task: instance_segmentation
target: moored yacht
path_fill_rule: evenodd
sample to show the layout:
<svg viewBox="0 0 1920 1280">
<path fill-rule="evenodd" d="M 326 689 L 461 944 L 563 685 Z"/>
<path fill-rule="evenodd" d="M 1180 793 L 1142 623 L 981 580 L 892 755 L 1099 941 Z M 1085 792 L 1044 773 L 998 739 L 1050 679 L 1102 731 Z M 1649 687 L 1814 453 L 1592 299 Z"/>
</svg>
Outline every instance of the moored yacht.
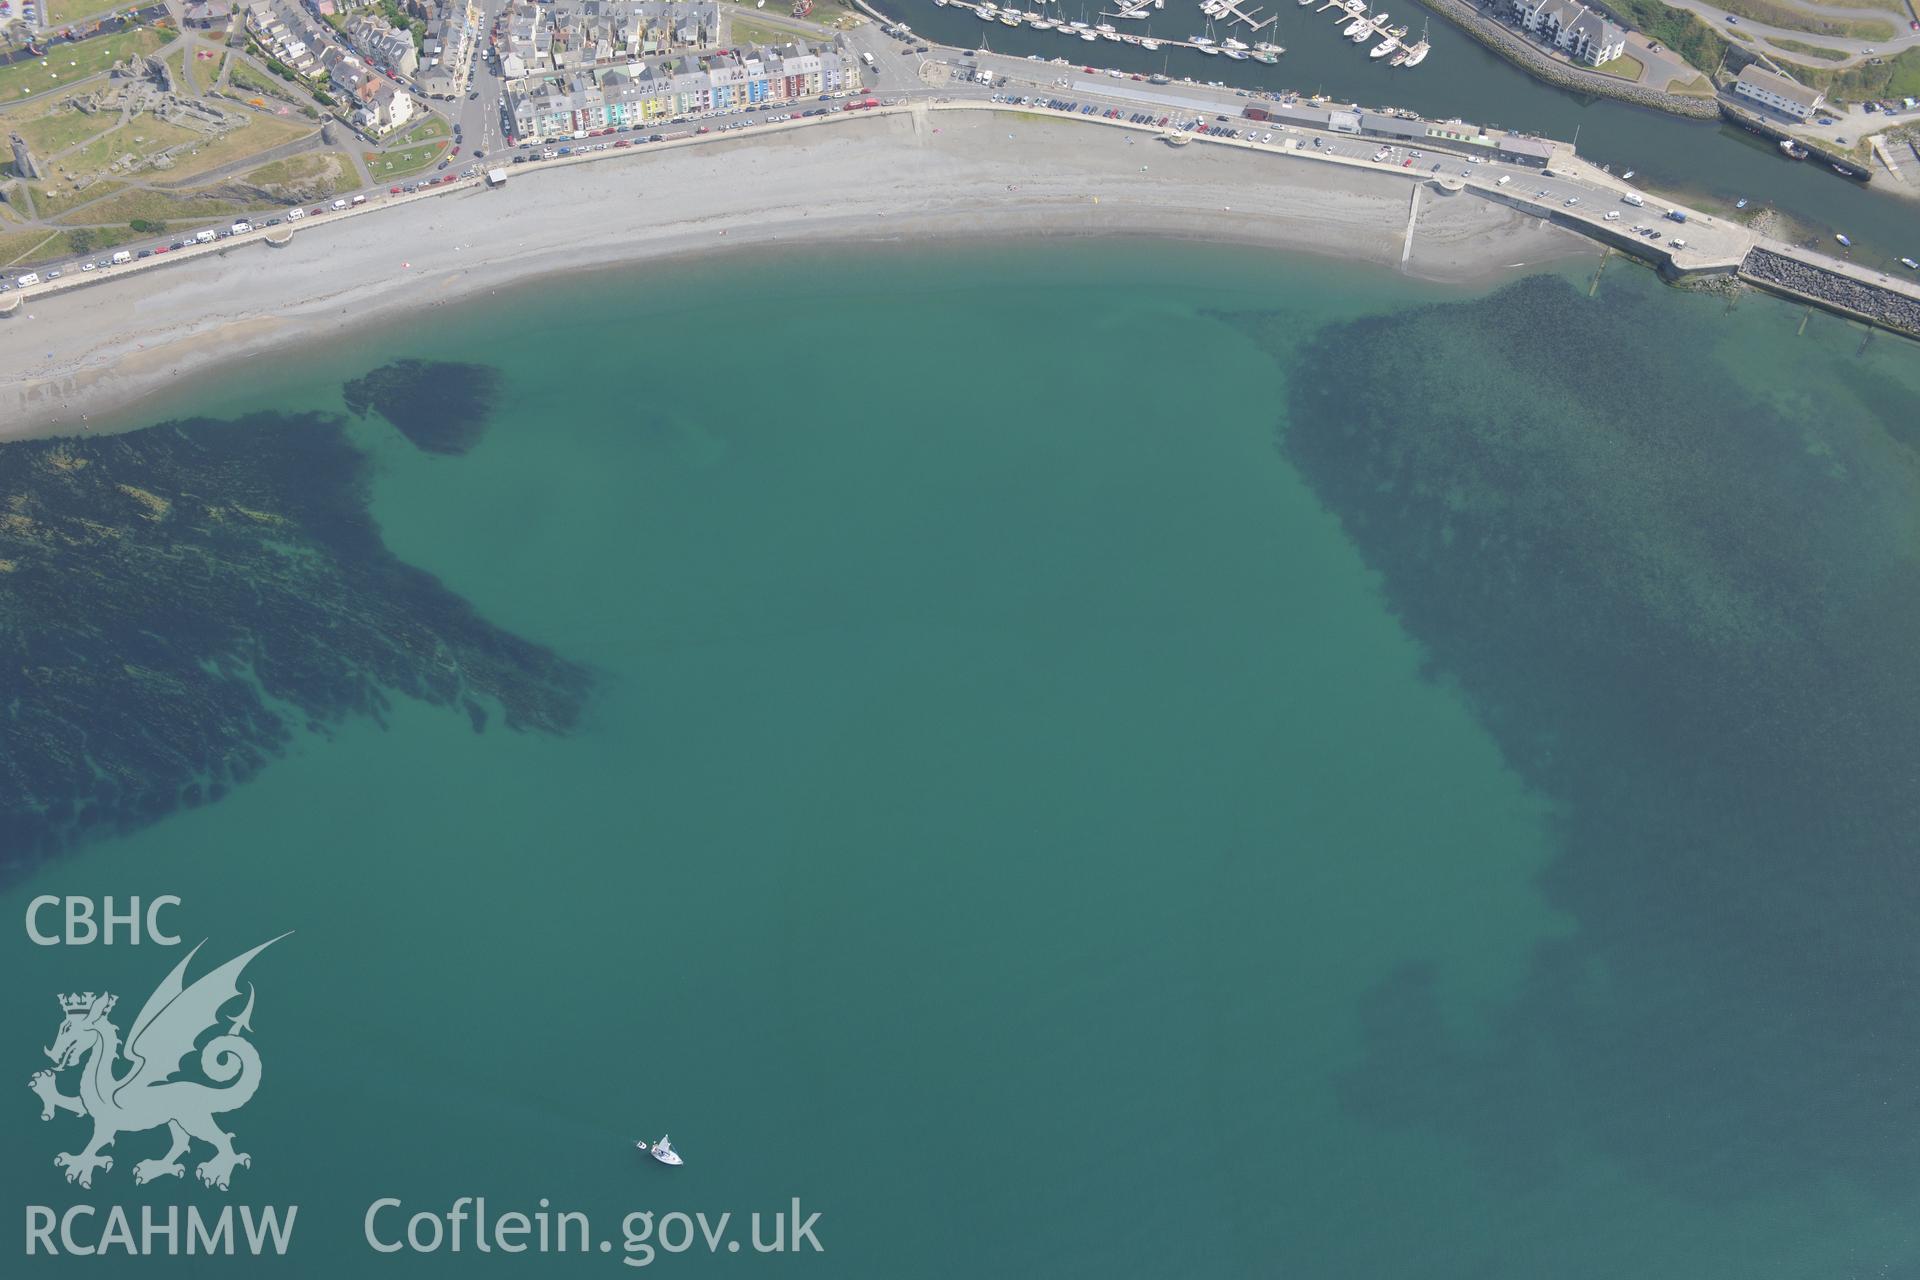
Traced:
<svg viewBox="0 0 1920 1280">
<path fill-rule="evenodd" d="M 1408 50 L 1405 62 L 1400 64 L 1407 67 L 1417 66 L 1427 55 L 1430 47 L 1427 41 L 1422 40 Z"/>
<path fill-rule="evenodd" d="M 650 1146 L 644 1140 L 636 1144 L 640 1149 L 648 1150 L 652 1157 L 661 1163 L 671 1166 L 680 1166 L 684 1164 L 682 1157 L 672 1148 L 668 1136 L 663 1134 L 662 1138 Z"/>
<path fill-rule="evenodd" d="M 1247 50 L 1250 46 L 1245 43 L 1233 38 L 1227 38 L 1222 43 L 1224 48 L 1231 50 Z"/>
<path fill-rule="evenodd" d="M 1385 57 L 1393 53 L 1400 48 L 1397 40 L 1391 37 L 1382 41 L 1369 52 L 1369 57 L 1375 59 Z"/>
</svg>

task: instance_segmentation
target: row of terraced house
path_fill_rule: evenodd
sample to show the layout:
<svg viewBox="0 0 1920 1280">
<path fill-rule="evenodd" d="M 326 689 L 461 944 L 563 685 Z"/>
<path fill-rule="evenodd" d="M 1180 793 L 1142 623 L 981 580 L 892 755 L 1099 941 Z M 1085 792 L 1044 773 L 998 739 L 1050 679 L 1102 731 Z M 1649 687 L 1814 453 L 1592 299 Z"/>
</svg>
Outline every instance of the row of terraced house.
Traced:
<svg viewBox="0 0 1920 1280">
<path fill-rule="evenodd" d="M 529 77 L 516 82 L 507 95 L 517 136 L 524 140 L 561 138 L 583 130 L 639 126 L 677 118 L 710 115 L 743 108 L 776 106 L 859 90 L 862 85 L 860 60 L 837 40 L 833 48 L 816 51 L 804 45 L 680 55 L 655 63 L 636 63 L 620 68 Z"/>
<path fill-rule="evenodd" d="M 539 3 L 534 0 L 513 0 L 501 16 L 502 72 L 509 78 L 552 71 L 563 72 L 719 47 L 724 44 L 721 12 L 712 2 L 587 0 L 583 3 Z"/>
</svg>

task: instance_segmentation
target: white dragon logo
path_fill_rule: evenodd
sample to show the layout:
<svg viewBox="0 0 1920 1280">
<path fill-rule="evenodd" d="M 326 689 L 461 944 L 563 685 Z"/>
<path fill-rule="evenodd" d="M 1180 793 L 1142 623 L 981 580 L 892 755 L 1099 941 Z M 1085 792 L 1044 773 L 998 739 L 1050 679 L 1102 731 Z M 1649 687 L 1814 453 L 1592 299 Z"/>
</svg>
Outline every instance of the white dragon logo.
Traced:
<svg viewBox="0 0 1920 1280">
<path fill-rule="evenodd" d="M 135 1183 L 185 1174 L 180 1160 L 195 1138 L 214 1147 L 214 1156 L 197 1166 L 196 1174 L 205 1185 L 227 1190 L 234 1167 L 251 1164 L 251 1156 L 233 1149 L 232 1136 L 217 1125 L 213 1116 L 239 1109 L 253 1097 L 260 1080 L 260 1055 L 240 1033 L 252 1030 L 253 990 L 249 983 L 247 1004 L 225 1033 L 214 1036 L 199 1050 L 200 1071 L 223 1088 L 173 1078 L 206 1030 L 217 1027 L 220 1009 L 238 996 L 238 975 L 255 956 L 281 938 L 275 938 L 241 955 L 186 986 L 184 972 L 204 941 L 190 951 L 151 995 L 132 1025 L 123 1051 L 132 1068 L 118 1077 L 113 1070 L 122 1053 L 118 1029 L 107 1019 L 118 997 L 88 993 L 60 997 L 65 1016 L 52 1047 L 45 1051 L 56 1067 L 36 1073 L 28 1085 L 43 1101 L 42 1121 L 50 1120 L 57 1110 L 93 1117 L 95 1132 L 83 1151 L 56 1155 L 54 1165 L 65 1168 L 67 1180 L 89 1189 L 95 1169 L 112 1171 L 112 1158 L 100 1154 L 121 1134 L 168 1126 L 172 1146 L 163 1158 L 138 1161 L 133 1168 Z M 77 1096 L 59 1093 L 55 1074 L 84 1061 Z"/>
</svg>

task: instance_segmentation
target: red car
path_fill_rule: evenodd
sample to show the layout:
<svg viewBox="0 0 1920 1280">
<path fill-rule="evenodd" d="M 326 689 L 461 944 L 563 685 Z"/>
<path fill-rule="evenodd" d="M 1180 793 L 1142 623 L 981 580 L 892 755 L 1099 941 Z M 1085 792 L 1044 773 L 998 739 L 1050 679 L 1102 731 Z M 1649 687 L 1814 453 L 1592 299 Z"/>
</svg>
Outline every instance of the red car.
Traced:
<svg viewBox="0 0 1920 1280">
<path fill-rule="evenodd" d="M 156 255 L 166 253 L 170 251 L 170 246 L 162 245 L 154 247 L 153 251 Z"/>
<path fill-rule="evenodd" d="M 622 139 L 613 144 L 615 148 L 629 148 L 632 144 L 630 140 Z"/>
<path fill-rule="evenodd" d="M 402 190 L 401 186 L 397 185 L 390 187 L 390 194 L 400 194 Z"/>
<path fill-rule="evenodd" d="M 461 146 L 456 145 L 452 149 L 451 154 L 456 156 L 460 154 L 462 149 Z"/>
</svg>

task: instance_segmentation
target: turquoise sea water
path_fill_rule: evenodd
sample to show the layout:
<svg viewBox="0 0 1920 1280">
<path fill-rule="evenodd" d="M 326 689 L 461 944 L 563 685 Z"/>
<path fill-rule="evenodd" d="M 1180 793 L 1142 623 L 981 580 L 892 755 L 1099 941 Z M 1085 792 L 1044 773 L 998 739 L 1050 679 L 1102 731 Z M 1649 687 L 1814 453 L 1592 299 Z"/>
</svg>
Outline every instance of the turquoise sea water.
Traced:
<svg viewBox="0 0 1920 1280">
<path fill-rule="evenodd" d="M 571 729 L 540 733 L 395 694 L 378 713 L 299 717 L 284 754 L 218 800 L 61 853 L 17 875 L 0 904 L 17 923 L 34 895 L 179 895 L 170 921 L 212 964 L 291 929 L 250 967 L 263 1085 L 225 1124 L 253 1159 L 226 1192 L 129 1176 L 165 1139 L 129 1133 L 87 1192 L 52 1165 L 85 1131 L 20 1090 L 0 1112 L 1 1250 L 21 1256 L 24 1205 L 299 1205 L 286 1259 L 114 1258 L 91 1269 L 119 1274 L 618 1274 L 628 1212 L 727 1212 L 817 1211 L 821 1255 L 656 1254 L 648 1270 L 862 1276 L 1113 1275 L 1528 1277 L 1898 1275 L 1920 1268 L 1910 1065 L 1920 1044 L 1899 1004 L 1915 973 L 1898 931 L 1913 900 L 1907 720 L 1820 721 L 1806 706 L 1851 708 L 1865 669 L 1894 712 L 1912 695 L 1896 664 L 1913 576 L 1915 350 L 1769 301 L 1689 298 L 1615 265 L 1590 299 L 1582 269 L 1476 295 L 1344 267 L 1192 247 L 1102 244 L 705 261 L 507 293 L 225 377 L 157 414 L 342 413 L 340 384 L 396 356 L 493 365 L 498 396 L 479 444 L 460 457 L 423 453 L 375 414 L 344 429 L 372 462 L 367 506 L 389 553 L 430 574 L 490 623 L 584 667 L 593 684 Z M 36 947 L 14 933 L 1 1005 L 21 1086 L 61 1022 L 53 992 L 114 989 L 121 1031 L 179 953 L 158 947 Z M 362 1236 L 369 1204 L 394 1196 L 381 1236 L 477 1195 L 492 1211 L 582 1210 L 605 1255 L 374 1254 Z M 1865 801 L 1715 718 L 1737 703 L 1783 735 L 1853 732 L 1851 748 L 1813 744 L 1839 770 L 1894 759 Z M 1775 683 L 1796 663 L 1805 700 L 1700 692 L 1682 727 L 1632 713 L 1711 658 Z M 1551 332 L 1604 344 L 1613 387 L 1514 354 Z M 1772 847 L 1735 808 L 1820 821 L 1839 796 L 1862 828 Z M 689 1162 L 667 1172 L 631 1146 L 665 1129 Z M 1698 773 L 1667 789 L 1666 738 L 1682 738 Z"/>
</svg>

